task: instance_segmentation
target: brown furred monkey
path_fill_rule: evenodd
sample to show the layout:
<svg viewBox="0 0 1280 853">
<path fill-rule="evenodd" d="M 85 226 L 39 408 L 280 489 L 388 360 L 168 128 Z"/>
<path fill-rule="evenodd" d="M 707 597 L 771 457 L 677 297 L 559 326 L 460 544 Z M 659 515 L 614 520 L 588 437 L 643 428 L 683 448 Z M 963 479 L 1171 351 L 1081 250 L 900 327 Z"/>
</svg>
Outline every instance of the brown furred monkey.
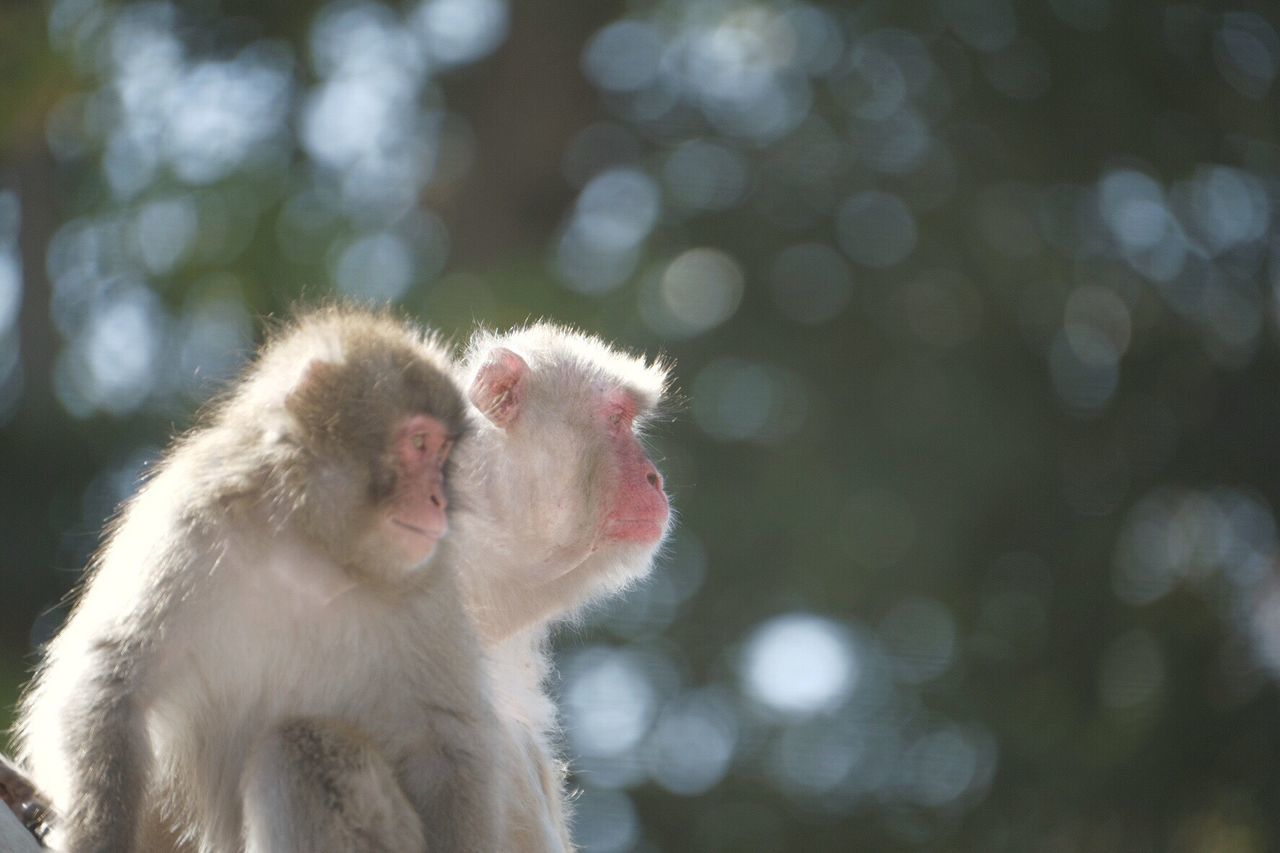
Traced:
<svg viewBox="0 0 1280 853">
<path fill-rule="evenodd" d="M 506 850 L 572 850 L 564 803 L 562 766 L 555 756 L 555 710 L 542 685 L 549 668 L 546 646 L 551 626 L 591 601 L 616 592 L 647 572 L 671 521 L 663 482 L 636 434 L 655 415 L 667 390 L 668 372 L 662 361 L 649 362 L 617 351 L 596 338 L 548 324 L 539 324 L 504 335 L 481 333 L 474 338 L 462 368 L 471 401 L 485 418 L 458 460 L 458 479 L 465 483 L 471 511 L 458 515 L 454 541 L 464 563 L 459 580 L 488 652 L 491 691 L 519 770 L 512 775 L 518 787 L 508 803 L 509 839 Z"/>
<path fill-rule="evenodd" d="M 467 410 L 444 352 L 434 341 L 383 315 L 333 307 L 311 314 L 275 336 L 230 395 L 174 447 L 114 524 L 69 621 L 48 647 L 46 658 L 22 703 L 17 731 L 21 757 L 60 816 L 53 846 L 71 853 L 167 849 L 173 846 L 210 853 L 276 851 L 489 851 L 500 850 L 500 729 L 487 700 L 478 644 L 458 595 L 447 529 L 452 444 L 466 432 Z"/>
</svg>

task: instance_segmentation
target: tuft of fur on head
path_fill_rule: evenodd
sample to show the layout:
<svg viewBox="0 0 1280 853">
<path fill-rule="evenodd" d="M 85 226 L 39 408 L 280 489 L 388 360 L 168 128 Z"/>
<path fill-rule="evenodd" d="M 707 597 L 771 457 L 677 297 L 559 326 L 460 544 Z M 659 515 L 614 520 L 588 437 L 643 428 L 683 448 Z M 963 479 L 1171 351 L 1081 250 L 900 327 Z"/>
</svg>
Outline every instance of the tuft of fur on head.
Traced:
<svg viewBox="0 0 1280 853">
<path fill-rule="evenodd" d="M 463 385 L 468 388 L 483 364 L 487 353 L 499 346 L 509 349 L 524 358 L 534 372 L 550 381 L 540 383 L 560 388 L 572 386 L 583 388 L 620 388 L 628 391 L 640 402 L 642 421 L 654 420 L 668 400 L 671 364 L 662 354 L 648 360 L 618 350 L 600 338 L 570 326 L 540 321 L 502 333 L 485 329 L 478 330 L 472 337 L 463 360 Z"/>
<path fill-rule="evenodd" d="M 298 312 L 291 321 L 271 328 L 256 360 L 246 371 L 238 385 L 238 392 L 214 408 L 214 417 L 223 419 L 245 409 L 270 416 L 287 416 L 286 402 L 303 380 L 309 367 L 316 362 L 345 363 L 350 356 L 375 357 L 381 362 L 370 366 L 378 370 L 394 369 L 394 359 L 422 358 L 443 377 L 451 376 L 453 368 L 448 350 L 434 334 L 423 330 L 397 317 L 388 310 L 374 310 L 339 304 Z M 460 396 L 441 390 L 440 400 L 453 399 L 440 415 L 442 420 L 464 423 L 466 407 Z"/>
</svg>

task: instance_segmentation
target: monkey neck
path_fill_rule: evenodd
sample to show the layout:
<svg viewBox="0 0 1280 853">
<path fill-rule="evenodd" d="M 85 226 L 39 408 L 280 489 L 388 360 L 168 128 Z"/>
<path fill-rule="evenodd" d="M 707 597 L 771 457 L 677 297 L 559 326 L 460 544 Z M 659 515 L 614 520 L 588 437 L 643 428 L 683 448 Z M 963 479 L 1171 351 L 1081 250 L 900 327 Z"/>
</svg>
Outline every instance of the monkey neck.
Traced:
<svg viewBox="0 0 1280 853">
<path fill-rule="evenodd" d="M 451 508 L 451 530 L 443 543 L 454 564 L 463 599 L 485 644 L 491 649 L 516 634 L 544 637 L 553 623 L 577 607 L 576 596 L 565 597 L 568 590 L 547 585 L 544 581 L 574 570 L 587 552 L 575 556 L 570 549 L 559 549 L 542 541 L 545 532 L 530 533 L 514 529 L 510 522 L 513 514 L 507 507 L 506 478 L 494 461 L 504 458 L 499 434 L 482 428 L 465 456 L 459 457 L 455 482 L 457 512 Z"/>
<path fill-rule="evenodd" d="M 459 512 L 452 515 L 453 529 L 445 541 L 452 554 L 465 602 L 485 643 L 491 648 L 515 635 L 546 636 L 555 624 L 570 620 L 589 603 L 621 589 L 627 581 L 648 571 L 653 549 L 612 542 L 602 549 L 598 529 L 588 523 L 577 531 L 565 527 L 556 532 L 536 527 L 537 521 L 512 522 L 522 516 L 500 464 L 506 452 L 496 431 L 482 430 L 458 465 Z"/>
<path fill-rule="evenodd" d="M 646 573 L 653 557 L 649 550 L 612 545 L 600 550 L 595 545 L 554 548 L 542 555 L 532 554 L 518 538 L 484 525 L 473 527 L 463 523 L 451 535 L 459 561 L 457 576 L 466 605 L 486 645 L 492 648 L 516 635 L 545 638 L 556 624 L 572 621 L 587 605 L 619 591 L 634 579 Z"/>
<path fill-rule="evenodd" d="M 487 646 L 494 646 L 517 634 L 538 637 L 544 637 L 556 622 L 570 618 L 588 597 L 582 589 L 581 568 L 582 558 L 564 557 L 570 568 L 552 581 L 540 583 L 523 583 L 520 579 L 528 577 L 531 559 L 488 539 L 486 543 L 489 547 L 467 548 L 467 565 L 458 573 L 465 601 Z"/>
</svg>

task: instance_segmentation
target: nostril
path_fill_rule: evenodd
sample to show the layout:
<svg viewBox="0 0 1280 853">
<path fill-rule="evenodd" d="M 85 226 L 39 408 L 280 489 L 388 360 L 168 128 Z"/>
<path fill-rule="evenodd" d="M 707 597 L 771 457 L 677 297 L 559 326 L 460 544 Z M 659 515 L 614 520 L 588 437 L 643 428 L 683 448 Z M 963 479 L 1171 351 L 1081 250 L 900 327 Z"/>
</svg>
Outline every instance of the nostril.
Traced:
<svg viewBox="0 0 1280 853">
<path fill-rule="evenodd" d="M 647 479 L 650 485 L 657 489 L 661 490 L 662 486 L 662 480 L 660 475 L 654 470 L 650 470 L 647 476 Z"/>
<path fill-rule="evenodd" d="M 441 497 L 435 493 L 432 493 L 430 496 L 431 503 L 438 508 L 443 508 L 443 501 Z"/>
</svg>

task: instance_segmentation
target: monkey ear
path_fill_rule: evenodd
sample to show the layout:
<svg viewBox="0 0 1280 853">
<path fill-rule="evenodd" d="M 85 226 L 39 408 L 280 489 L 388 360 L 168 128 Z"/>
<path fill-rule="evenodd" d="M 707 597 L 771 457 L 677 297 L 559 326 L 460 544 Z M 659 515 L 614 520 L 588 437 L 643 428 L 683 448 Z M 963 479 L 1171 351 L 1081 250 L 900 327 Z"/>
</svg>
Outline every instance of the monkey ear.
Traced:
<svg viewBox="0 0 1280 853">
<path fill-rule="evenodd" d="M 333 404 L 329 390 L 334 384 L 337 378 L 338 368 L 334 363 L 316 359 L 310 362 L 303 371 L 298 382 L 288 393 L 285 399 L 285 409 L 305 425 L 323 421 L 326 409 L 331 409 Z"/>
<path fill-rule="evenodd" d="M 506 429 L 517 419 L 522 408 L 527 385 L 528 365 L 519 355 L 503 347 L 496 347 L 489 352 L 485 362 L 478 372 L 469 390 L 469 398 L 476 408 L 498 427 Z"/>
</svg>

